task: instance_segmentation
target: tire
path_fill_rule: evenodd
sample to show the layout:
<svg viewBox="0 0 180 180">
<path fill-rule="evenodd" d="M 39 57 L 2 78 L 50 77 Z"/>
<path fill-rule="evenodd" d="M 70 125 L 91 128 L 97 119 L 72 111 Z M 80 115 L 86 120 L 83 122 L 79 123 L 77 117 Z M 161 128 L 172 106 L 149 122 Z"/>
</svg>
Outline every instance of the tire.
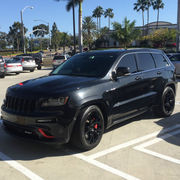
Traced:
<svg viewBox="0 0 180 180">
<path fill-rule="evenodd" d="M 16 73 L 17 76 L 19 73 Z"/>
<path fill-rule="evenodd" d="M 1 78 L 5 78 L 5 74 L 1 74 L 0 77 Z"/>
<path fill-rule="evenodd" d="M 34 69 L 31 69 L 30 72 L 34 72 Z"/>
<path fill-rule="evenodd" d="M 167 117 L 171 115 L 173 112 L 175 105 L 175 94 L 172 88 L 170 87 L 166 87 L 163 92 L 160 100 L 160 104 L 154 108 L 154 113 L 159 116 L 163 117 Z"/>
<path fill-rule="evenodd" d="M 104 119 L 101 111 L 97 106 L 93 105 L 82 110 L 78 118 L 73 131 L 70 142 L 75 146 L 82 150 L 88 150 L 92 149 L 97 146 L 100 142 L 104 131 Z"/>
<path fill-rule="evenodd" d="M 37 68 L 38 70 L 42 70 L 40 69 L 43 67 L 39 66 Z"/>
</svg>

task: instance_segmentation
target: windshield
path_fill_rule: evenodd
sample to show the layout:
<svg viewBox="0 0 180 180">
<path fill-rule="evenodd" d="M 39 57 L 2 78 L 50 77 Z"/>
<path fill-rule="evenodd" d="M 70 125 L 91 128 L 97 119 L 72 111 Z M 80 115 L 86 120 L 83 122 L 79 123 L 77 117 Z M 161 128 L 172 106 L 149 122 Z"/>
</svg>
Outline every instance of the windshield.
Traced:
<svg viewBox="0 0 180 180">
<path fill-rule="evenodd" d="M 55 69 L 51 74 L 52 75 L 65 75 L 76 76 L 95 77 L 104 77 L 107 73 L 115 61 L 117 59 L 118 55 L 117 53 L 82 53 L 84 54 L 79 54 L 74 56 L 64 63 Z"/>
</svg>

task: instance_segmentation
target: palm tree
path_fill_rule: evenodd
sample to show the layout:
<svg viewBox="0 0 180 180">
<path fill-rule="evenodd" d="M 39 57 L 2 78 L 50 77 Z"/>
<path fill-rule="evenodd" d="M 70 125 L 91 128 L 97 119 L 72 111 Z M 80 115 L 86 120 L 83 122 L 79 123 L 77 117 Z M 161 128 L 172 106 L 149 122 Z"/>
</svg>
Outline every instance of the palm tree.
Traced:
<svg viewBox="0 0 180 180">
<path fill-rule="evenodd" d="M 152 6 L 153 4 L 153 9 L 156 10 L 157 10 L 157 21 L 156 30 L 158 27 L 159 17 L 159 13 L 160 9 L 163 9 L 164 7 L 164 2 L 163 4 L 162 0 L 154 0 Z"/>
<path fill-rule="evenodd" d="M 88 17 L 84 17 L 83 22 L 83 32 L 85 39 L 84 37 L 84 41 L 86 41 L 89 47 L 90 50 L 93 42 L 93 35 L 96 28 L 96 25 L 91 16 L 86 16 Z"/>
<path fill-rule="evenodd" d="M 71 11 L 69 10 L 73 7 L 73 3 L 75 7 L 76 6 L 79 5 L 79 48 L 81 53 L 83 48 L 83 43 L 82 28 L 82 4 L 83 0 L 67 0 L 69 1 L 66 6 L 67 11 Z"/>
<path fill-rule="evenodd" d="M 104 12 L 104 16 L 105 18 L 108 17 L 108 25 L 110 31 L 110 18 L 113 18 L 114 16 L 113 9 L 109 8 L 105 10 L 107 11 Z"/>
<path fill-rule="evenodd" d="M 97 18 L 97 29 L 98 31 L 101 27 L 101 17 L 104 13 L 104 11 L 102 7 L 100 6 L 98 6 L 98 8 L 97 6 L 95 10 L 94 8 L 93 15 L 92 16 Z M 98 24 L 99 22 L 99 26 Z"/>
<path fill-rule="evenodd" d="M 146 9 L 146 5 L 145 0 L 137 0 L 136 4 L 135 2 L 134 5 L 134 11 L 135 9 L 138 13 L 141 9 L 142 13 L 142 17 L 143 27 L 143 34 L 144 32 L 144 12 Z"/>
<path fill-rule="evenodd" d="M 123 44 L 125 48 L 134 40 L 138 37 L 139 37 L 140 33 L 140 31 L 136 29 L 135 28 L 135 21 L 129 22 L 131 21 L 126 18 L 125 18 L 123 22 L 123 24 L 117 23 L 119 22 L 114 22 L 113 25 L 114 33 L 113 31 L 112 37 L 120 42 L 119 43 L 119 44 Z"/>
<path fill-rule="evenodd" d="M 153 1 L 154 0 L 145 0 L 145 8 L 147 11 L 147 33 L 148 35 L 148 31 L 149 19 L 149 10 L 152 5 Z"/>
</svg>

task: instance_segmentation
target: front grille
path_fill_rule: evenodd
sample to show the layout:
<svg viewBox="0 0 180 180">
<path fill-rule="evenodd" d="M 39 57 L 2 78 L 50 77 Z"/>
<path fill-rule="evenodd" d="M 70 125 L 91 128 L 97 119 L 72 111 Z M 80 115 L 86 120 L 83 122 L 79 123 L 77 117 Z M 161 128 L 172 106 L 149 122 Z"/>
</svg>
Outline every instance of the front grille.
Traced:
<svg viewBox="0 0 180 180">
<path fill-rule="evenodd" d="M 35 100 L 29 99 L 25 99 L 17 97 L 10 96 L 6 96 L 5 107 L 8 110 L 10 110 L 14 112 L 25 113 L 30 113 L 34 112 L 35 108 Z"/>
</svg>

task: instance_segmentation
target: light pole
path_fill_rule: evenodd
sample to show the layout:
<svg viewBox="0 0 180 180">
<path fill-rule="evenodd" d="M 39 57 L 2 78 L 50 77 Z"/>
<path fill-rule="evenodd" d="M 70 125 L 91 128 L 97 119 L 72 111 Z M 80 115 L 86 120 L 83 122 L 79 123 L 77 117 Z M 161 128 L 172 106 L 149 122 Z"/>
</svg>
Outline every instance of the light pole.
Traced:
<svg viewBox="0 0 180 180">
<path fill-rule="evenodd" d="M 24 10 L 28 8 L 32 9 L 35 7 L 31 6 L 26 6 L 21 10 L 20 15 L 21 13 L 21 23 L 22 31 L 23 45 L 23 52 L 26 53 L 25 40 L 24 33 L 24 29 L 23 18 L 23 14 Z"/>
<path fill-rule="evenodd" d="M 33 20 L 36 21 L 40 21 L 46 23 L 48 25 L 48 29 L 49 39 L 49 50 L 51 45 L 51 40 L 50 29 L 49 22 L 44 21 L 44 20 L 39 19 L 37 20 Z"/>
<path fill-rule="evenodd" d="M 180 31 L 180 0 L 178 0 L 178 4 L 177 9 L 178 7 L 177 14 L 177 34 L 176 47 L 177 52 L 179 52 L 180 50 L 180 33 L 179 35 Z"/>
</svg>

